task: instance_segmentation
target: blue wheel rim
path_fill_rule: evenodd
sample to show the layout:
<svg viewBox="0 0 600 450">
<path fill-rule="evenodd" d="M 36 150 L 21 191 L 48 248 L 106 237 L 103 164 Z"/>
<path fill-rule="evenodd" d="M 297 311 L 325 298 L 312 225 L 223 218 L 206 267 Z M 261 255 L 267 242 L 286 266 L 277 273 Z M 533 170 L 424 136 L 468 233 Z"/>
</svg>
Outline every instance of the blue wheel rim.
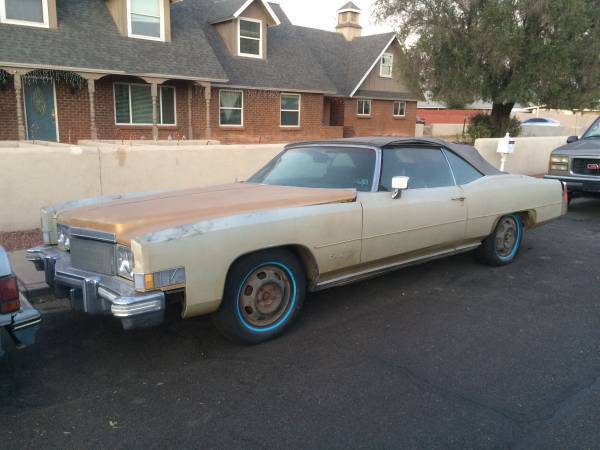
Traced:
<svg viewBox="0 0 600 450">
<path fill-rule="evenodd" d="M 514 243 L 507 254 L 501 254 L 498 248 L 498 240 L 500 236 L 496 235 L 496 254 L 499 259 L 503 261 L 509 261 L 513 259 L 520 248 L 522 231 L 522 227 L 519 215 L 513 214 L 515 215 L 506 216 L 500 219 L 499 225 L 503 224 L 507 219 L 511 219 L 511 221 L 514 225 L 514 236 L 503 236 L 504 239 L 514 239 Z M 513 230 L 506 230 L 507 233 L 509 233 Z M 506 240 L 503 244 L 503 248 L 504 247 Z"/>
<path fill-rule="evenodd" d="M 236 315 L 240 324 L 249 331 L 259 334 L 269 333 L 277 330 L 282 327 L 287 323 L 296 307 L 297 303 L 297 283 L 296 278 L 292 270 L 286 265 L 277 261 L 270 261 L 258 265 L 253 268 L 245 275 L 236 292 Z M 268 326 L 262 327 L 258 327 L 248 322 L 244 316 L 242 309 L 242 303 L 241 301 L 242 291 L 246 286 L 251 276 L 261 269 L 269 266 L 273 266 L 279 268 L 288 277 L 291 287 L 289 302 L 282 316 L 274 323 Z"/>
</svg>

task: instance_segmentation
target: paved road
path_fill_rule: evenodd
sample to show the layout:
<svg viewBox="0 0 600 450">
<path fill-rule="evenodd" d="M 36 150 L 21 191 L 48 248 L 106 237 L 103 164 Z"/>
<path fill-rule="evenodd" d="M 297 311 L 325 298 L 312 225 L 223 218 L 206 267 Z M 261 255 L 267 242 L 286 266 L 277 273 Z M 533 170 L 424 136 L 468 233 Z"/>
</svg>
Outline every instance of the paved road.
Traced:
<svg viewBox="0 0 600 450">
<path fill-rule="evenodd" d="M 496 270 L 478 264 L 471 255 L 464 255 L 406 270 L 362 283 L 309 296 L 302 318 L 284 338 L 256 347 L 238 347 L 220 337 L 207 319 L 171 323 L 159 329 L 125 334 L 113 321 L 72 315 L 61 303 L 47 302 L 44 326 L 37 346 L 20 352 L 12 351 L 0 368 L 0 448 L 153 448 L 157 447 L 268 448 L 443 448 L 600 448 L 600 311 L 598 253 L 600 246 L 600 201 L 578 200 L 567 217 L 529 233 L 524 250 L 514 265 Z"/>
</svg>

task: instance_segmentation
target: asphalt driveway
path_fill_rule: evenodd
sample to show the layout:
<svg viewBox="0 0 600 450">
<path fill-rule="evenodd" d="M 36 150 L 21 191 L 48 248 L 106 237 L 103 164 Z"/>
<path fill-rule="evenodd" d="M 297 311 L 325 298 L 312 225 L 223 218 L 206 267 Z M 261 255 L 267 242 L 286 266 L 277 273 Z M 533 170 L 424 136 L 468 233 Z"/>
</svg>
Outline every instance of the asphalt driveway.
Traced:
<svg viewBox="0 0 600 450">
<path fill-rule="evenodd" d="M 600 200 L 575 200 L 567 217 L 527 234 L 525 247 L 514 265 L 496 269 L 480 265 L 470 253 L 412 268 L 366 282 L 310 295 L 299 323 L 283 338 L 255 347 L 239 347 L 223 339 L 205 318 L 181 322 L 174 321 L 158 329 L 126 333 L 114 321 L 72 314 L 58 301 L 43 304 L 44 322 L 37 346 L 19 352 L 9 348 L 9 356 L 0 365 L 0 447 L 5 448 L 349 448 L 600 448 Z"/>
</svg>

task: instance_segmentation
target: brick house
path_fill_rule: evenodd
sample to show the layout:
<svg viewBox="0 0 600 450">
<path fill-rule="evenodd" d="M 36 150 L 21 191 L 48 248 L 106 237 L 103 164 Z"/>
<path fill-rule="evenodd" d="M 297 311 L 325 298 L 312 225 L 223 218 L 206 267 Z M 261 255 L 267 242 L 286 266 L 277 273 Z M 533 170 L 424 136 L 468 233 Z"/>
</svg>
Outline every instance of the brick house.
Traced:
<svg viewBox="0 0 600 450">
<path fill-rule="evenodd" d="M 0 140 L 31 139 L 74 143 L 82 139 L 216 139 L 225 143 L 276 142 L 361 135 L 414 135 L 417 96 L 409 92 L 397 67 L 399 44 L 393 33 L 361 37 L 360 10 L 350 1 L 339 10 L 336 33 L 292 25 L 279 4 L 258 0 L 0 0 Z"/>
</svg>

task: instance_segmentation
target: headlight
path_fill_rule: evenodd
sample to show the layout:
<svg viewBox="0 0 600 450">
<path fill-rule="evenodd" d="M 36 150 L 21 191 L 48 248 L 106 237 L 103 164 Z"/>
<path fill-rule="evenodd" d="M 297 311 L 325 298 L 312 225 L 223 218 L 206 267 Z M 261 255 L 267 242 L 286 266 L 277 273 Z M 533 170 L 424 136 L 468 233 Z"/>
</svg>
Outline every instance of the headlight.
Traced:
<svg viewBox="0 0 600 450">
<path fill-rule="evenodd" d="M 118 275 L 133 281 L 134 258 L 133 254 L 130 248 L 122 245 L 117 245 L 117 261 Z"/>
<path fill-rule="evenodd" d="M 66 250 L 66 251 L 70 250 L 70 246 L 71 232 L 69 227 L 65 225 L 57 224 L 57 241 L 58 247 L 62 250 Z"/>
<path fill-rule="evenodd" d="M 550 161 L 550 170 L 564 171 L 568 171 L 569 160 L 569 156 L 551 156 Z"/>
</svg>

